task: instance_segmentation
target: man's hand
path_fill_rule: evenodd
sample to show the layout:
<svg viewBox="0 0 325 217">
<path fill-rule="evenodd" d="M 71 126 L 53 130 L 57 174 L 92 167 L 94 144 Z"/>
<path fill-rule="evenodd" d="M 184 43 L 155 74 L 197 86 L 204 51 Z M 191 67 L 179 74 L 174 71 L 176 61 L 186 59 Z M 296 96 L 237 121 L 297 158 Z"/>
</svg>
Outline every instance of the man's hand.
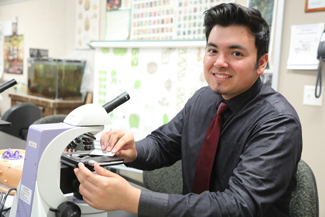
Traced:
<svg viewBox="0 0 325 217">
<path fill-rule="evenodd" d="M 131 162 L 135 160 L 137 156 L 137 153 L 133 134 L 125 130 L 117 130 L 115 131 L 110 131 L 106 132 L 101 135 L 100 142 L 102 150 L 105 150 L 110 151 L 118 156 L 123 158 L 125 163 Z"/>
<path fill-rule="evenodd" d="M 136 188 L 132 186 L 124 179 L 120 176 L 105 169 L 99 166 L 97 162 L 94 165 L 96 173 L 92 172 L 85 167 L 83 163 L 79 163 L 79 168 L 76 168 L 74 171 L 80 183 L 79 189 L 80 193 L 83 197 L 84 201 L 91 206 L 97 209 L 102 210 L 123 210 L 137 214 L 141 190 Z"/>
</svg>

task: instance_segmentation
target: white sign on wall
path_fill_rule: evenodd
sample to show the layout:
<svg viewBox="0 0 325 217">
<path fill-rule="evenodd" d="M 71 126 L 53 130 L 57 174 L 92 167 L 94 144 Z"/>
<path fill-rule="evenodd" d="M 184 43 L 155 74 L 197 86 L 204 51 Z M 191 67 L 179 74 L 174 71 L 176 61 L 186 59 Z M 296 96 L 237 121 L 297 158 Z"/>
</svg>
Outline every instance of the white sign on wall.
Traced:
<svg viewBox="0 0 325 217">
<path fill-rule="evenodd" d="M 90 49 L 88 45 L 90 41 L 98 40 L 99 38 L 99 0 L 76 0 L 76 48 L 79 49 Z"/>
<path fill-rule="evenodd" d="M 129 93 L 131 99 L 110 113 L 113 124 L 107 127 L 107 130 L 126 129 L 132 132 L 137 140 L 142 138 L 158 127 L 170 121 L 183 107 L 188 99 L 201 87 L 207 85 L 204 78 L 203 69 L 203 65 L 204 47 L 193 47 L 191 48 L 97 48 L 95 58 L 94 103 L 104 104 L 113 99 L 125 91 Z"/>
<path fill-rule="evenodd" d="M 317 59 L 317 51 L 321 36 L 324 29 L 324 23 L 316 23 L 318 24 L 313 24 L 295 25 L 291 26 L 291 32 L 290 45 L 289 56 L 287 64 L 287 69 L 301 69 L 314 70 L 318 68 L 319 62 Z"/>
</svg>

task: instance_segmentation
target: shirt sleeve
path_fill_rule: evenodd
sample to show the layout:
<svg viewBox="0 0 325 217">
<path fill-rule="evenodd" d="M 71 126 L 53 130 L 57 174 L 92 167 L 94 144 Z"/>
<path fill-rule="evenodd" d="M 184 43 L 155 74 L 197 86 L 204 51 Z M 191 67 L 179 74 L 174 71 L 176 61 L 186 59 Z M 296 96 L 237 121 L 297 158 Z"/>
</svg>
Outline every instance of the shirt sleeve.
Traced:
<svg viewBox="0 0 325 217">
<path fill-rule="evenodd" d="M 130 163 L 127 163 L 126 166 L 132 167 L 143 170 L 151 170 L 173 165 L 177 161 L 181 159 L 181 147 L 182 131 L 184 123 L 183 121 L 187 111 L 192 103 L 190 99 L 182 110 L 168 123 L 160 127 L 154 131 L 145 138 L 141 140 L 136 142 L 137 156 L 136 160 Z"/>
<path fill-rule="evenodd" d="M 229 180 L 228 188 L 221 192 L 212 192 L 206 191 L 200 194 L 195 194 L 191 193 L 184 195 L 168 194 L 145 191 L 141 192 L 139 208 L 139 216 L 166 216 L 170 217 L 195 216 L 233 217 L 238 216 L 263 216 L 266 212 L 275 207 L 271 205 L 288 192 L 288 188 L 296 185 L 291 183 L 295 178 L 296 171 L 302 147 L 301 129 L 299 121 L 289 115 L 280 115 L 266 120 L 258 124 L 252 133 L 240 157 L 240 162 L 233 172 L 233 176 Z M 286 196 L 290 197 L 290 193 Z M 278 212 L 275 209 L 274 213 Z"/>
</svg>

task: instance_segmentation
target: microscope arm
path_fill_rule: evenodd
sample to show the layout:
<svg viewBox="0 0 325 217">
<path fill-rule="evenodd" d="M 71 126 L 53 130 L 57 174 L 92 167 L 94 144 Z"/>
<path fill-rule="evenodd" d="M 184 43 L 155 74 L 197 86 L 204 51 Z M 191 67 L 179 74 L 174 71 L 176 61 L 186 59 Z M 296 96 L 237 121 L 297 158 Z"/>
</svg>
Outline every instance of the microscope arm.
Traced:
<svg viewBox="0 0 325 217">
<path fill-rule="evenodd" d="M 63 202 L 67 200 L 60 189 L 60 160 L 62 152 L 66 146 L 67 142 L 72 140 L 77 137 L 85 133 L 89 132 L 96 133 L 101 131 L 105 127 L 101 126 L 94 126 L 92 127 L 76 127 L 68 130 L 60 134 L 52 140 L 44 151 L 39 163 L 37 175 L 36 185 L 40 194 L 43 199 L 48 205 L 49 207 L 56 208 Z M 85 203 L 77 204 L 81 210 L 82 214 L 86 214 L 99 212 Z"/>
</svg>

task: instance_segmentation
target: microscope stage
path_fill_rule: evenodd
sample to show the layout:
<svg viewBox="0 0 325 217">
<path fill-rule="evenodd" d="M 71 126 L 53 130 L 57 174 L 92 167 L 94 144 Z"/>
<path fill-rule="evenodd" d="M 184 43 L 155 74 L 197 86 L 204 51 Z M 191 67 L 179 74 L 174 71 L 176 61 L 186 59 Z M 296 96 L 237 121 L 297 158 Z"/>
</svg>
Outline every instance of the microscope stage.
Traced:
<svg viewBox="0 0 325 217">
<path fill-rule="evenodd" d="M 120 164 L 123 164 L 124 162 L 123 158 L 117 157 L 119 156 L 97 155 L 93 155 L 90 153 L 94 150 L 89 150 L 91 151 L 80 151 L 68 153 L 63 153 L 61 156 L 61 162 L 66 165 L 74 168 L 78 167 L 78 163 L 84 163 L 85 166 L 91 170 L 94 170 L 94 163 L 96 162 L 101 166 L 103 167 L 108 166 Z"/>
</svg>

